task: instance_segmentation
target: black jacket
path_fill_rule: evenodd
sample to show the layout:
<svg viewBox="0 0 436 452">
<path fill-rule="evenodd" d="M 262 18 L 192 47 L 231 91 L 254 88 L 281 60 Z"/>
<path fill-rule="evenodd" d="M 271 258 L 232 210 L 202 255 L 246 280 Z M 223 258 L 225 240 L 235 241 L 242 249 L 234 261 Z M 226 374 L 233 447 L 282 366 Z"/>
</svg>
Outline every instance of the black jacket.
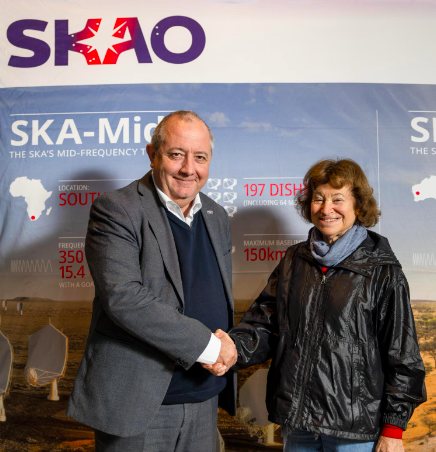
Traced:
<svg viewBox="0 0 436 452">
<path fill-rule="evenodd" d="M 268 376 L 267 393 L 267 406 L 270 420 L 278 424 L 342 438 L 371 441 L 377 439 L 383 422 L 405 428 L 416 406 L 426 401 L 425 372 L 419 349 L 406 279 L 387 239 L 368 230 L 368 237 L 350 256 L 323 275 L 320 265 L 313 259 L 307 241 L 291 247 L 271 275 L 265 288 L 238 325 L 231 329 L 230 334 L 236 344 L 239 356 L 236 368 L 243 368 L 273 358 Z"/>
</svg>

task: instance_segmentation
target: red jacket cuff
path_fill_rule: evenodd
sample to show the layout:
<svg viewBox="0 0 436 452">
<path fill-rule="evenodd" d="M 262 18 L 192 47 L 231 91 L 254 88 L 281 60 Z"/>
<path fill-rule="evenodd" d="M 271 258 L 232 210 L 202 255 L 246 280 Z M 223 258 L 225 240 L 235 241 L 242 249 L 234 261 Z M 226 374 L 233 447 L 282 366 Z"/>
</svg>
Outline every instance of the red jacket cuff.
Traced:
<svg viewBox="0 0 436 452">
<path fill-rule="evenodd" d="M 381 432 L 381 436 L 390 437 L 388 438 L 402 439 L 403 433 L 403 429 L 397 426 L 395 426 L 388 424 L 384 424 Z"/>
</svg>

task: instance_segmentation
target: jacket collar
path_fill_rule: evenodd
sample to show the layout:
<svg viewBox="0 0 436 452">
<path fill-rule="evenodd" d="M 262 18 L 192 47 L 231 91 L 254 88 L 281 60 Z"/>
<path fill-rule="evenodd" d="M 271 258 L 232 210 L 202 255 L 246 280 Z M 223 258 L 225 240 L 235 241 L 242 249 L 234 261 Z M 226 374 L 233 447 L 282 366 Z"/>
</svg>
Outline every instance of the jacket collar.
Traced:
<svg viewBox="0 0 436 452">
<path fill-rule="evenodd" d="M 177 256 L 177 252 L 172 232 L 164 206 L 160 200 L 153 181 L 150 170 L 143 178 L 138 181 L 138 191 L 141 195 L 141 199 L 145 214 L 158 243 L 163 258 L 164 264 L 182 302 L 184 305 L 183 287 L 178 259 L 173 256 Z M 228 281 L 222 249 L 222 245 L 220 242 L 220 226 L 216 220 L 213 211 L 219 207 L 205 195 L 200 192 L 202 207 L 200 211 L 204 219 L 216 257 L 230 305 L 233 311 L 233 300 L 230 280 Z"/>
<path fill-rule="evenodd" d="M 368 230 L 368 236 L 356 250 L 341 262 L 334 266 L 337 268 L 342 268 L 367 277 L 371 276 L 374 268 L 381 265 L 393 265 L 401 267 L 386 238 L 372 231 Z M 308 239 L 302 243 L 297 252 L 304 259 L 309 261 L 318 267 L 320 267 L 311 254 L 309 242 L 312 229 L 309 232 Z"/>
<path fill-rule="evenodd" d="M 138 181 L 138 191 L 141 195 L 141 199 L 144 210 L 145 217 L 149 223 L 158 243 L 164 264 L 182 302 L 184 303 L 183 287 L 178 259 L 173 257 L 177 256 L 177 251 L 170 225 L 163 205 L 160 200 L 155 188 L 150 171 L 143 178 Z"/>
<path fill-rule="evenodd" d="M 221 208 L 207 196 L 200 192 L 200 196 L 202 207 L 200 211 L 203 217 L 217 260 L 226 293 L 232 310 L 234 309 L 233 302 L 233 298 L 231 286 L 231 282 L 228 280 L 223 251 L 222 252 L 223 244 L 221 243 L 223 234 L 220 230 L 222 227 L 216 219 L 217 212 L 214 215 L 214 210 Z"/>
</svg>

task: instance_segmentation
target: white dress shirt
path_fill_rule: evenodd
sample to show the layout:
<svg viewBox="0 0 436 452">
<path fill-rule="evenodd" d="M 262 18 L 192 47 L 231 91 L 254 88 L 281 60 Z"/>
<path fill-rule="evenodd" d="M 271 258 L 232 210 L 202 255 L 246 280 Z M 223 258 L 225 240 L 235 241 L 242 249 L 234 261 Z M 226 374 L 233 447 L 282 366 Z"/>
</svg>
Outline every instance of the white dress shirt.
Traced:
<svg viewBox="0 0 436 452">
<path fill-rule="evenodd" d="M 187 224 L 191 227 L 195 214 L 201 209 L 202 205 L 199 193 L 196 195 L 192 207 L 186 216 L 183 213 L 179 205 L 172 200 L 164 193 L 159 189 L 155 182 L 155 187 L 157 191 L 159 198 L 165 207 L 179 219 Z M 221 341 L 211 332 L 211 338 L 206 348 L 196 361 L 201 363 L 210 364 L 215 364 L 219 356 L 221 345 Z"/>
</svg>

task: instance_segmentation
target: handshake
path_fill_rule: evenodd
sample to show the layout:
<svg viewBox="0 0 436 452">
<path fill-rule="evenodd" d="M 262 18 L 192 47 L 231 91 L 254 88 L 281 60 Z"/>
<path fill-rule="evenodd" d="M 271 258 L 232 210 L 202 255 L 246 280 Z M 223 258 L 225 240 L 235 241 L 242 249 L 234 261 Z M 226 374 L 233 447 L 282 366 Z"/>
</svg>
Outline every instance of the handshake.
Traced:
<svg viewBox="0 0 436 452">
<path fill-rule="evenodd" d="M 233 341 L 227 333 L 220 329 L 218 329 L 214 334 L 221 342 L 221 346 L 219 355 L 215 364 L 212 365 L 208 364 L 201 364 L 203 368 L 208 370 L 216 376 L 222 376 L 236 363 L 237 359 L 237 351 L 235 345 Z"/>
</svg>

